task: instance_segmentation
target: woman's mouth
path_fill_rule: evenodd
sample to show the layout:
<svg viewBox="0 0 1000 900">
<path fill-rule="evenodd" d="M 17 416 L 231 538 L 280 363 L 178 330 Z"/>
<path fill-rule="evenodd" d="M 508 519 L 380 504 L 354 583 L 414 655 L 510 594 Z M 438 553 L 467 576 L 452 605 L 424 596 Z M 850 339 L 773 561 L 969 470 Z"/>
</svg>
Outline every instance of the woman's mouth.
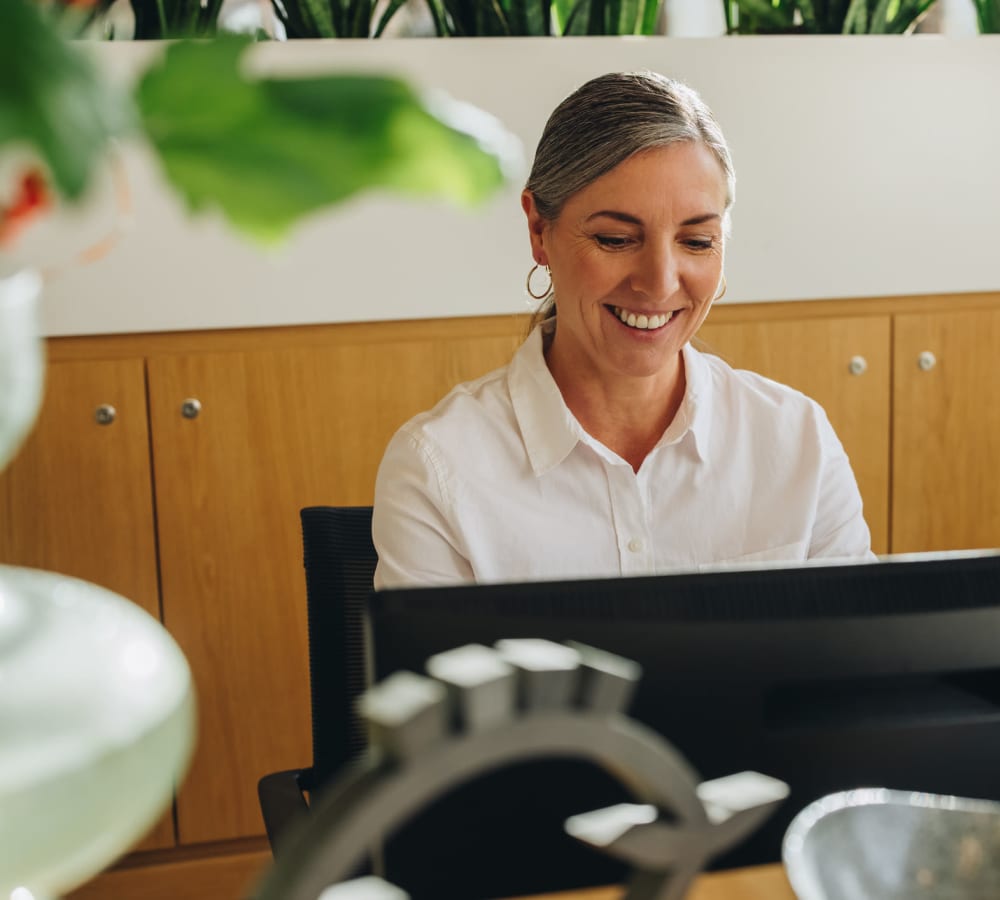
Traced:
<svg viewBox="0 0 1000 900">
<path fill-rule="evenodd" d="M 636 330 L 654 330 L 662 327 L 668 323 L 678 311 L 674 310 L 664 313 L 650 315 L 633 312 L 618 306 L 610 306 L 606 307 L 625 325 Z"/>
</svg>

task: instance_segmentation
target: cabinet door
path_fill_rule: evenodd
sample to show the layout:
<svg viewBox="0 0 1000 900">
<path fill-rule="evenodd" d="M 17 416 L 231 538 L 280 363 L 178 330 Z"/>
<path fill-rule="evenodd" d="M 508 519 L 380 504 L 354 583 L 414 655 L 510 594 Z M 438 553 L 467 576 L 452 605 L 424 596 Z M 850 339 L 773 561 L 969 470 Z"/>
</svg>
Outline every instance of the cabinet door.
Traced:
<svg viewBox="0 0 1000 900">
<path fill-rule="evenodd" d="M 796 388 L 821 403 L 848 454 L 863 498 L 865 518 L 871 531 L 873 550 L 877 553 L 888 552 L 890 393 L 890 321 L 888 316 L 715 324 L 708 322 L 698 334 L 709 352 L 715 352 L 735 367 L 749 369 Z M 857 357 L 864 361 L 862 372 L 853 375 L 850 362 Z"/>
<path fill-rule="evenodd" d="M 304 505 L 370 505 L 375 474 L 384 448 L 394 430 L 411 415 L 434 404 L 455 382 L 486 372 L 509 359 L 515 340 L 496 337 L 443 342 L 423 341 L 162 357 L 148 361 L 161 561 L 164 621 L 185 651 L 195 675 L 199 704 L 199 741 L 192 769 L 178 796 L 179 837 L 183 843 L 217 840 L 262 833 L 255 783 L 268 772 L 306 765 L 311 761 L 305 592 L 298 512 Z M 195 398 L 202 404 L 197 418 L 183 418 L 181 407 L 186 398 Z"/>
<path fill-rule="evenodd" d="M 1000 481 L 995 474 L 1000 456 L 1000 365 L 1000 310 L 967 311 L 897 315 L 895 319 L 892 541 L 893 552 L 911 552 L 1000 546 Z"/>
<path fill-rule="evenodd" d="M 130 599 L 159 619 L 158 586 L 144 367 L 142 359 L 109 361 L 60 362 L 49 364 L 43 408 L 33 433 L 0 480 L 0 562 L 56 571 L 97 583 Z M 137 849 L 164 848 L 173 844 L 173 817 L 168 814 Z M 94 412 L 102 405 L 114 406 L 114 421 L 98 425 Z"/>
</svg>

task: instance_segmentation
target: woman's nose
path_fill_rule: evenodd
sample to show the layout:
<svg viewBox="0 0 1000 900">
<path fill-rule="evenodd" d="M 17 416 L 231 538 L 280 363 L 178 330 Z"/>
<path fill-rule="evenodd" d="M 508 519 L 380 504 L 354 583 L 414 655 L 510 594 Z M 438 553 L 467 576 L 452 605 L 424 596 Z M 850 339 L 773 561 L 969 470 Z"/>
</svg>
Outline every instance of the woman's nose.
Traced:
<svg viewBox="0 0 1000 900">
<path fill-rule="evenodd" d="M 671 247 L 648 245 L 636 260 L 636 266 L 631 276 L 631 286 L 633 290 L 644 295 L 651 300 L 660 300 L 672 296 L 679 289 L 679 279 L 678 262 Z"/>
</svg>

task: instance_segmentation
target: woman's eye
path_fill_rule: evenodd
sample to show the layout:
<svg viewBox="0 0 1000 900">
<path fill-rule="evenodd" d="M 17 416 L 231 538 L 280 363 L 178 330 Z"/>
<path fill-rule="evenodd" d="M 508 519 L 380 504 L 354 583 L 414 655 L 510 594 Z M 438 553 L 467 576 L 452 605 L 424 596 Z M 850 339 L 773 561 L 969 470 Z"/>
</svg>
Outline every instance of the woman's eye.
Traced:
<svg viewBox="0 0 1000 900">
<path fill-rule="evenodd" d="M 711 249 L 714 247 L 715 243 L 714 239 L 708 238 L 710 239 L 689 239 L 685 241 L 686 246 L 694 250 L 701 251 L 706 251 Z"/>
<path fill-rule="evenodd" d="M 612 249 L 623 249 L 631 243 L 631 238 L 626 236 L 610 235 L 595 235 L 595 239 L 600 246 Z"/>
</svg>

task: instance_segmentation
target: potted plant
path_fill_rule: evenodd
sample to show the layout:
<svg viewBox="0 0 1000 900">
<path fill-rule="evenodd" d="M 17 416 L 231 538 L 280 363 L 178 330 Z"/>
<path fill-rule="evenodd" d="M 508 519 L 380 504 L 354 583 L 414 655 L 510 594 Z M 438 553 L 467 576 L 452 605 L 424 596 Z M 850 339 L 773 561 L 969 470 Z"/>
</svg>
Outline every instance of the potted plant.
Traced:
<svg viewBox="0 0 1000 900">
<path fill-rule="evenodd" d="M 142 137 L 160 159 L 166 179 L 193 210 L 213 205 L 240 231 L 261 240 L 276 241 L 308 214 L 370 188 L 384 188 L 474 205 L 503 182 L 516 146 L 497 121 L 437 96 L 432 104 L 399 79 L 368 75 L 318 76 L 283 80 L 247 77 L 240 66 L 251 41 L 237 38 L 172 43 L 129 92 L 106 83 L 82 49 L 59 36 L 56 22 L 29 0 L 2 0 L 0 14 L 0 238 L 7 246 L 53 205 L 81 200 L 118 138 Z M 46 572 L 0 566 L 0 716 L 6 724 L 0 739 L 0 895 L 48 897 L 67 891 L 107 865 L 151 824 L 185 769 L 193 740 L 194 706 L 190 673 L 178 647 L 159 623 L 138 607 L 94 585 Z M 27 269 L 0 279 L 0 467 L 29 429 L 40 398 L 43 366 L 35 303 L 42 282 Z"/>
<path fill-rule="evenodd" d="M 560 36 L 654 34 L 662 0 L 641 0 L 631 3 L 623 3 L 612 0 L 542 0 L 533 3 L 522 0 L 427 0 L 437 34 L 441 36 Z"/>
<path fill-rule="evenodd" d="M 936 0 L 723 0 L 728 34 L 902 34 L 911 31 Z"/>
<path fill-rule="evenodd" d="M 976 10 L 977 24 L 981 33 L 1000 33 L 1000 0 L 973 0 Z"/>
</svg>

